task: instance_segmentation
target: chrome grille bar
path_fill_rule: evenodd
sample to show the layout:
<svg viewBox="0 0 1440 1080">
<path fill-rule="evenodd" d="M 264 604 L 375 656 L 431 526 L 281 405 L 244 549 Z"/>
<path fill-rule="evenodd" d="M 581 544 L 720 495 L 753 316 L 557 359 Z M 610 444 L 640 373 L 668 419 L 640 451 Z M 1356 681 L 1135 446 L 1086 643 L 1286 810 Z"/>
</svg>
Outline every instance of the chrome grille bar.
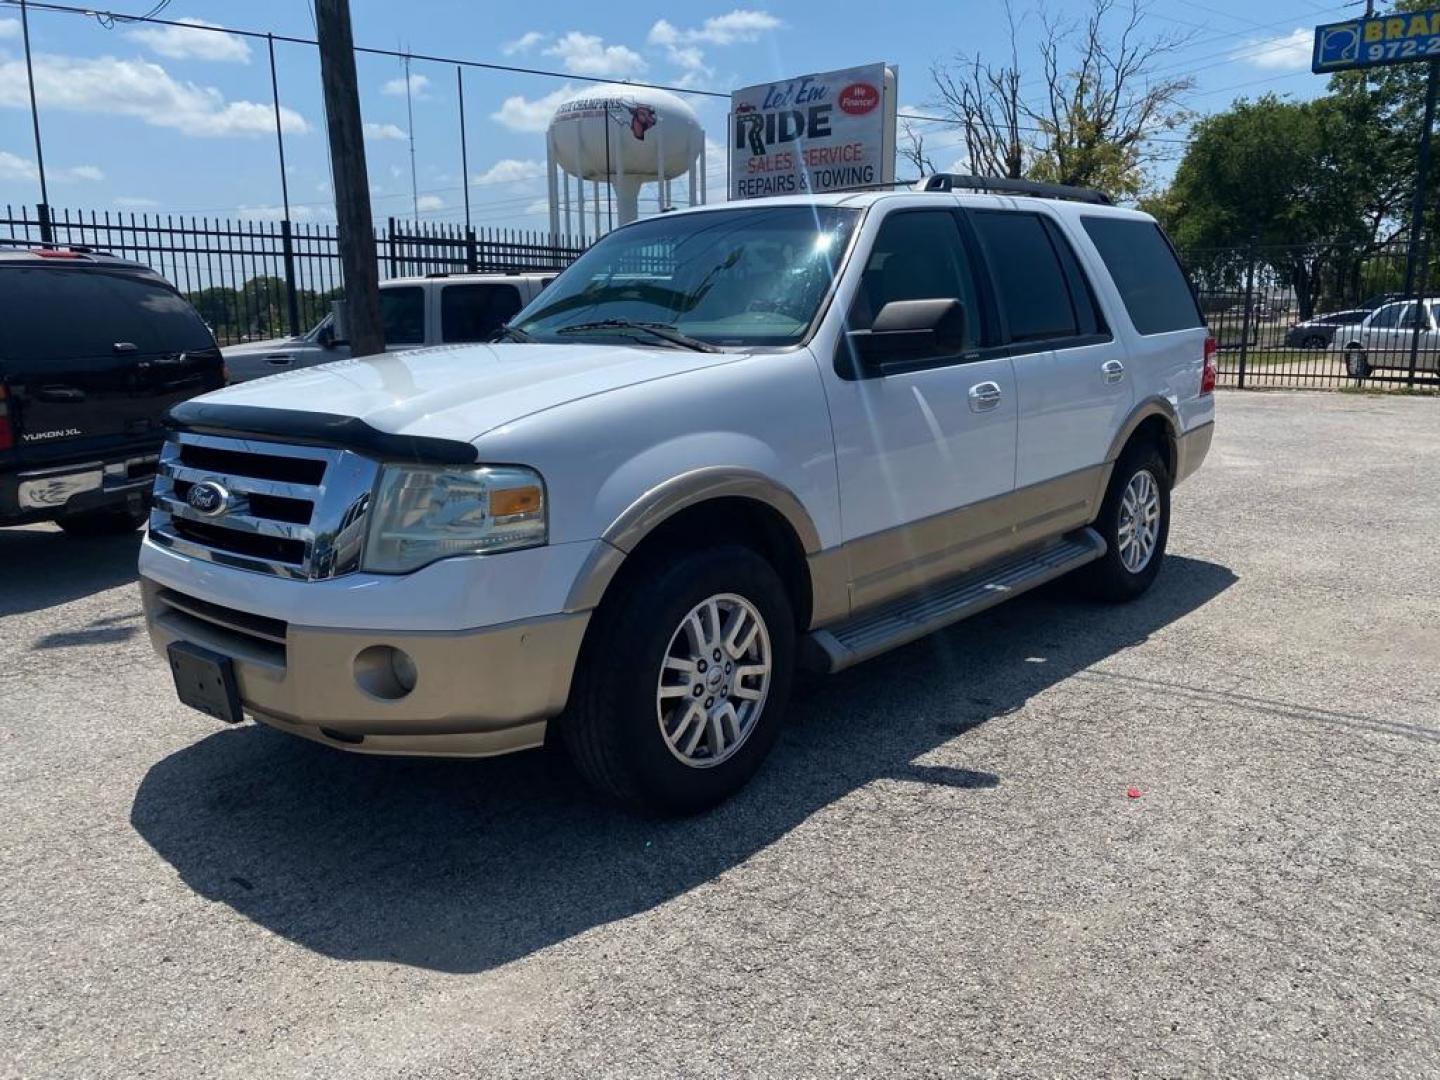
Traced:
<svg viewBox="0 0 1440 1080">
<path fill-rule="evenodd" d="M 307 580 L 333 577 L 358 570 L 370 498 L 379 467 L 377 463 L 347 450 L 280 443 L 240 436 L 232 437 L 178 433 L 165 443 L 157 469 L 150 525 L 151 536 L 157 543 L 189 556 L 250 571 Z M 227 495 L 219 512 L 201 512 L 186 499 L 194 486 L 209 481 L 219 485 Z M 197 448 L 189 454 L 198 464 L 185 462 L 187 448 Z"/>
</svg>

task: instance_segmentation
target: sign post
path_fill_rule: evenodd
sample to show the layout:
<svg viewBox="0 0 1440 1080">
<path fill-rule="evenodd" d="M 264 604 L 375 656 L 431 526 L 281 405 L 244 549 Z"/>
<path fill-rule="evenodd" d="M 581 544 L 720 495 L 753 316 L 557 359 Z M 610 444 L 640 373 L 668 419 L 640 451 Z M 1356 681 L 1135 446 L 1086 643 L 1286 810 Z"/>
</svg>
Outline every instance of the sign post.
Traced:
<svg viewBox="0 0 1440 1080">
<path fill-rule="evenodd" d="M 743 88 L 733 92 L 728 127 L 729 198 L 735 199 L 848 190 L 893 184 L 896 133 L 897 79 L 895 68 L 880 63 L 808 75 Z"/>
<path fill-rule="evenodd" d="M 1316 27 L 1312 58 L 1312 72 L 1322 74 L 1425 61 L 1429 67 L 1412 208 L 1404 287 L 1405 297 L 1415 297 L 1416 316 L 1411 341 L 1407 383 L 1413 385 L 1418 364 L 1418 354 L 1421 332 L 1426 323 L 1423 298 L 1415 296 L 1415 281 L 1431 155 L 1432 128 L 1440 82 L 1440 10 L 1365 17 Z"/>
</svg>

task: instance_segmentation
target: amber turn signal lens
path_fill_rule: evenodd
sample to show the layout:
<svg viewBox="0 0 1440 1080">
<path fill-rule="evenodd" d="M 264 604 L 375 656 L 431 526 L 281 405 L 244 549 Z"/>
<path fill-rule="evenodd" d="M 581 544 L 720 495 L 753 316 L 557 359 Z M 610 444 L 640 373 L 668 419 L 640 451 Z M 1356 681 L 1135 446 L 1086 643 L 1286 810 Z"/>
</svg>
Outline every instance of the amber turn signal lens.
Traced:
<svg viewBox="0 0 1440 1080">
<path fill-rule="evenodd" d="M 499 518 L 522 514 L 536 513 L 541 509 L 542 497 L 540 488 L 532 486 L 495 491 L 490 494 L 490 511 L 492 517 Z"/>
</svg>

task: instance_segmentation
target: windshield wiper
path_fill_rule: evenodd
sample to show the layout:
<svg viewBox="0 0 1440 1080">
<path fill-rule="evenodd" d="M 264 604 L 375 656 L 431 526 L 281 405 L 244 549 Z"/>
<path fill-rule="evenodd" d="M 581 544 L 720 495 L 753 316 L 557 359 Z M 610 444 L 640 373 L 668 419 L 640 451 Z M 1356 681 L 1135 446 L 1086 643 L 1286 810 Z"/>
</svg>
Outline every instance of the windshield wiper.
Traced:
<svg viewBox="0 0 1440 1080">
<path fill-rule="evenodd" d="M 517 342 L 532 342 L 536 340 L 529 333 L 506 323 L 502 323 L 497 330 L 495 335 L 496 339 L 505 339 Z"/>
<path fill-rule="evenodd" d="M 687 349 L 702 352 L 722 352 L 719 347 L 685 334 L 669 324 L 637 321 L 618 318 L 611 318 L 602 320 L 572 324 L 558 328 L 555 333 L 559 334 L 592 332 L 598 330 L 614 329 L 638 331 Z"/>
</svg>

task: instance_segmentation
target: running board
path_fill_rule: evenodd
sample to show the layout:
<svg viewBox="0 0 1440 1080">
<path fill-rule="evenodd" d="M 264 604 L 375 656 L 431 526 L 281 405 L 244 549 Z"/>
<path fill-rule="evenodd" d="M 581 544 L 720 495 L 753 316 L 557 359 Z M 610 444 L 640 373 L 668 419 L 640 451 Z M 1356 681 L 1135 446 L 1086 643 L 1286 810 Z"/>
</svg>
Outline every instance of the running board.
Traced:
<svg viewBox="0 0 1440 1080">
<path fill-rule="evenodd" d="M 1043 584 L 1104 556 L 1106 541 L 1091 528 L 1082 528 L 1050 543 L 1002 559 L 808 635 L 802 651 L 806 666 L 833 673 L 918 639 Z"/>
</svg>

